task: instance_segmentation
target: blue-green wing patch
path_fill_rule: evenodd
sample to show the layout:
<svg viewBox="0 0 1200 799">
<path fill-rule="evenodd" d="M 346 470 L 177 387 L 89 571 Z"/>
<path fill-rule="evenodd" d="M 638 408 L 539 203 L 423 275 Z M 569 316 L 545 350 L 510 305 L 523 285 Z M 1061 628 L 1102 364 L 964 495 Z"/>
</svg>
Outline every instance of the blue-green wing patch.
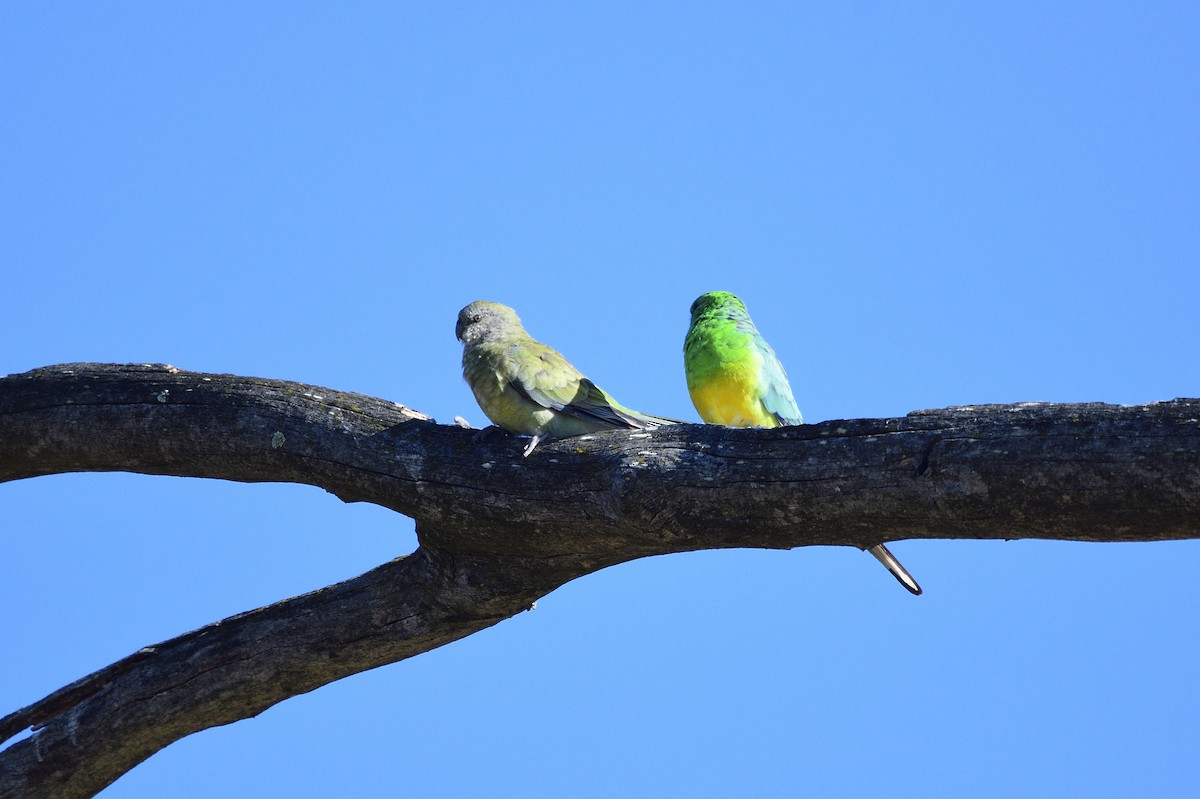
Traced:
<svg viewBox="0 0 1200 799">
<path fill-rule="evenodd" d="M 738 329 L 751 334 L 754 344 L 762 358 L 760 377 L 763 394 L 761 400 L 764 408 L 778 420 L 781 425 L 798 425 L 803 423 L 802 415 L 796 403 L 783 366 L 770 346 L 748 319 L 745 323 L 739 322 Z"/>
</svg>

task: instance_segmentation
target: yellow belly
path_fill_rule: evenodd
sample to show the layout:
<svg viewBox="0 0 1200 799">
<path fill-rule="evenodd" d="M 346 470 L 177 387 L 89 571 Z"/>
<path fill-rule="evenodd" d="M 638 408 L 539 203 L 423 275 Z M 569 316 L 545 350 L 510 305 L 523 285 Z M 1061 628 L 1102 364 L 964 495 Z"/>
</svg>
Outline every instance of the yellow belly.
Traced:
<svg viewBox="0 0 1200 799">
<path fill-rule="evenodd" d="M 766 411 L 758 394 L 756 380 L 742 379 L 735 375 L 719 374 L 706 380 L 701 384 L 689 387 L 690 396 L 704 422 L 735 427 L 777 427 L 779 423 L 775 416 Z"/>
</svg>

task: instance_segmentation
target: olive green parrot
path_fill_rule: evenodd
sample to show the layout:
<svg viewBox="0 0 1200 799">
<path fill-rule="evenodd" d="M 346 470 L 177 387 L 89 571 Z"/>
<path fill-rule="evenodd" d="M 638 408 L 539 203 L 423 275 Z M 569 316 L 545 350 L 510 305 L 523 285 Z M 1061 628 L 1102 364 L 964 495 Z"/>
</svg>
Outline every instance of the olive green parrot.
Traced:
<svg viewBox="0 0 1200 799">
<path fill-rule="evenodd" d="M 795 401 L 783 367 L 772 349 L 755 327 L 742 301 L 730 292 L 711 292 L 702 295 L 692 304 L 690 326 L 684 341 L 685 372 L 689 393 L 698 412 L 705 422 L 737 427 L 775 427 L 802 424 L 802 416 Z M 869 550 L 907 590 L 918 595 L 922 593 L 918 584 L 882 543 Z"/>
<path fill-rule="evenodd" d="M 463 374 L 480 407 L 492 422 L 507 431 L 533 437 L 522 453 L 528 457 L 540 441 L 616 429 L 642 429 L 680 423 L 676 420 L 639 413 L 621 405 L 582 374 L 558 352 L 528 336 L 514 309 L 498 303 L 477 300 L 463 308 L 458 315 L 456 336 L 463 344 Z"/>
</svg>

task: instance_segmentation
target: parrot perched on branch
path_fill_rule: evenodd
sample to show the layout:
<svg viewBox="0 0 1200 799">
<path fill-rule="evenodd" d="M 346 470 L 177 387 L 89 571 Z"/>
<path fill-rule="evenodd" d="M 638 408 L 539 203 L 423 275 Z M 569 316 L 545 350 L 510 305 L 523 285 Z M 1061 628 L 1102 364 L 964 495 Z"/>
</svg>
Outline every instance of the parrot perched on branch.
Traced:
<svg viewBox="0 0 1200 799">
<path fill-rule="evenodd" d="M 680 423 L 672 419 L 644 414 L 624 407 L 582 374 L 558 352 L 528 335 L 514 309 L 498 303 L 477 300 L 463 308 L 458 315 L 456 336 L 463 344 L 463 373 L 480 407 L 492 422 L 507 431 L 533 437 L 522 453 L 528 457 L 540 441 L 616 429 L 642 429 Z"/>
<path fill-rule="evenodd" d="M 704 422 L 736 427 L 775 427 L 802 424 L 802 418 L 782 365 L 772 349 L 754 325 L 742 301 L 730 292 L 711 292 L 702 295 L 692 304 L 690 326 L 684 341 L 685 372 L 690 397 Z M 907 590 L 918 596 L 922 589 L 882 543 L 868 549 Z"/>
</svg>

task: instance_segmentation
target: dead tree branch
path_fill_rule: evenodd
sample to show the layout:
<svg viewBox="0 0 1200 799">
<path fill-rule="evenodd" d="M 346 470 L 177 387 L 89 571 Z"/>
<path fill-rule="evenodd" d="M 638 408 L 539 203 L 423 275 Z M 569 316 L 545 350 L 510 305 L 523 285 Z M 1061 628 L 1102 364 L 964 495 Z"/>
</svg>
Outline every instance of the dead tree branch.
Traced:
<svg viewBox="0 0 1200 799">
<path fill-rule="evenodd" d="M 68 471 L 116 471 L 314 485 L 348 501 L 372 502 L 416 519 L 420 549 L 354 579 L 233 617 L 145 649 L 0 720 L 0 741 L 32 725 L 39 731 L 0 752 L 0 797 L 90 797 L 156 751 L 193 732 L 255 715 L 280 701 L 343 677 L 425 652 L 506 619 L 569 580 L 637 557 L 712 548 L 847 545 L 861 547 L 904 538 L 1040 538 L 1101 541 L 1145 541 L 1200 537 L 1200 399 L 1137 406 L 1036 404 L 978 406 L 913 413 L 904 418 L 840 421 L 765 431 L 682 424 L 648 433 L 617 432 L 544 443 L 526 460 L 515 438 L 435 424 L 427 416 L 380 399 L 278 380 L 186 372 L 160 365 L 70 364 L 0 378 L 0 482 Z"/>
</svg>

